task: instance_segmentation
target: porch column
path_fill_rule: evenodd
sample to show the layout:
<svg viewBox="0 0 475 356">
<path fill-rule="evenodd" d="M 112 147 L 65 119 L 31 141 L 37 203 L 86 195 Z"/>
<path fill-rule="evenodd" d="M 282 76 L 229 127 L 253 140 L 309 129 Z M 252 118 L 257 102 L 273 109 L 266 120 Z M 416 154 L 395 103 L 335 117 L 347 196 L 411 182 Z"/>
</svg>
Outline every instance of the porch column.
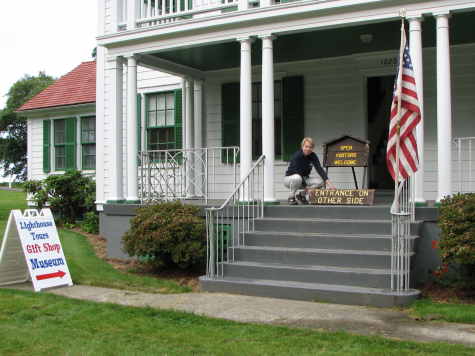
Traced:
<svg viewBox="0 0 475 356">
<path fill-rule="evenodd" d="M 202 95 L 203 81 L 195 80 L 193 84 L 194 90 L 194 146 L 196 154 L 194 155 L 195 175 L 195 196 L 202 196 L 206 198 L 206 190 L 204 186 L 205 181 L 203 175 L 205 171 L 205 167 L 204 165 L 205 159 L 203 151 L 199 150 L 203 147 L 202 120 L 202 107 L 203 93 Z"/>
<path fill-rule="evenodd" d="M 139 203 L 138 194 L 138 161 L 137 118 L 137 62 L 135 57 L 132 56 L 127 58 L 127 197 L 126 199 L 128 203 Z"/>
<path fill-rule="evenodd" d="M 419 163 L 419 168 L 415 175 L 415 203 L 422 205 L 426 203 L 424 196 L 424 114 L 423 103 L 424 99 L 423 74 L 423 57 L 421 29 L 422 17 L 408 18 L 410 27 L 410 50 L 414 71 L 417 88 L 417 91 L 422 120 L 417 127 L 416 132 L 418 149 Z"/>
<path fill-rule="evenodd" d="M 190 78 L 186 78 L 185 81 L 185 149 L 187 150 L 186 157 L 188 157 L 186 169 L 186 174 L 187 184 L 186 182 L 187 196 L 193 197 L 195 192 L 194 187 L 194 174 L 193 151 L 194 146 L 193 119 L 193 114 L 194 110 L 193 105 L 193 95 L 194 97 L 193 88 L 193 82 Z"/>
<path fill-rule="evenodd" d="M 202 91 L 203 81 L 194 81 L 194 140 L 194 147 L 199 149 L 203 147 L 202 128 L 202 99 L 203 101 Z"/>
<path fill-rule="evenodd" d="M 115 203 L 124 202 L 123 171 L 123 63 L 123 58 L 119 57 L 116 57 L 111 64 L 110 70 L 111 86 L 110 96 L 111 112 L 112 143 L 111 148 L 111 196 L 108 202 Z"/>
<path fill-rule="evenodd" d="M 261 36 L 262 40 L 262 152 L 265 156 L 264 173 L 264 202 L 277 202 L 274 193 L 274 171 L 275 151 L 274 99 L 274 84 L 273 61 L 273 42 L 274 37 L 270 35 Z"/>
<path fill-rule="evenodd" d="M 240 177 L 241 182 L 251 169 L 252 159 L 252 88 L 251 65 L 251 46 L 252 40 L 249 36 L 245 38 L 239 39 L 241 46 L 240 80 Z M 247 194 L 242 199 L 247 200 Z"/>
<path fill-rule="evenodd" d="M 452 120 L 451 97 L 451 77 L 450 56 L 449 33 L 449 12 L 442 13 L 433 13 L 436 18 L 437 36 L 437 132 L 438 158 L 438 195 L 437 200 L 438 202 L 443 198 L 452 194 L 452 160 L 451 156 L 452 142 Z"/>
</svg>

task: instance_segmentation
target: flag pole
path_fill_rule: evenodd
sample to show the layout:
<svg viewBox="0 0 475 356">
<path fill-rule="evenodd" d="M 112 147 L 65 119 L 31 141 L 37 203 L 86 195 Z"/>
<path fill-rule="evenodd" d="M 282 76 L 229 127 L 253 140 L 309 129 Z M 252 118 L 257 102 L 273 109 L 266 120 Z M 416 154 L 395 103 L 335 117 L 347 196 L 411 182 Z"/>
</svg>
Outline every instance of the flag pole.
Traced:
<svg viewBox="0 0 475 356">
<path fill-rule="evenodd" d="M 399 58 L 399 66 L 397 82 L 397 95 L 396 134 L 396 159 L 395 186 L 395 195 L 393 205 L 393 209 L 398 213 L 400 212 L 399 199 L 399 178 L 400 148 L 400 122 L 402 87 L 403 58 L 405 43 L 405 28 L 404 24 L 405 18 L 405 10 L 401 10 L 400 14 L 401 18 L 401 38 Z"/>
</svg>

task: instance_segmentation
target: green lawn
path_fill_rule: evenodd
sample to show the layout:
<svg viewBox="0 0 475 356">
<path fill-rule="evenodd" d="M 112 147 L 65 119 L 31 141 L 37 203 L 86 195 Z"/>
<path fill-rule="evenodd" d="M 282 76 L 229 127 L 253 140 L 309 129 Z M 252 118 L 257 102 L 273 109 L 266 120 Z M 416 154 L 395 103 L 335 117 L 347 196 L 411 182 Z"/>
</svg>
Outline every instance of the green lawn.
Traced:
<svg viewBox="0 0 475 356">
<path fill-rule="evenodd" d="M 4 230 L 5 230 L 7 221 L 10 213 L 10 210 L 15 209 L 24 209 L 27 207 L 26 202 L 26 193 L 22 192 L 10 191 L 4 190 L 0 190 L 0 242 L 3 238 Z"/>
<path fill-rule="evenodd" d="M 429 299 L 421 299 L 412 303 L 408 309 L 412 316 L 422 319 L 431 318 L 429 319 L 441 320 L 449 322 L 465 323 L 470 324 L 475 324 L 475 305 L 471 304 L 443 303 L 439 302 L 435 302 Z"/>
<path fill-rule="evenodd" d="M 104 304 L 69 299 L 52 295 L 6 290 L 0 290 L 0 327 L 2 338 L 0 345 L 0 355 L 38 355 L 42 354 L 55 355 L 253 355 L 398 355 L 429 355 L 433 356 L 460 355 L 473 355 L 475 349 L 457 345 L 451 345 L 443 343 L 421 343 L 396 341 L 377 337 L 356 336 L 341 332 L 331 333 L 264 325 L 245 324 L 209 318 L 178 312 Z"/>
<path fill-rule="evenodd" d="M 178 293 L 192 291 L 187 287 L 183 287 L 174 282 L 117 271 L 112 266 L 96 256 L 92 247 L 84 236 L 74 232 L 60 229 L 59 234 L 63 248 L 71 274 L 74 283 L 81 284 L 148 292 L 153 293 Z M 2 238 L 9 214 L 10 210 L 15 209 L 26 209 L 25 193 L 0 190 L 0 229 Z"/>
</svg>

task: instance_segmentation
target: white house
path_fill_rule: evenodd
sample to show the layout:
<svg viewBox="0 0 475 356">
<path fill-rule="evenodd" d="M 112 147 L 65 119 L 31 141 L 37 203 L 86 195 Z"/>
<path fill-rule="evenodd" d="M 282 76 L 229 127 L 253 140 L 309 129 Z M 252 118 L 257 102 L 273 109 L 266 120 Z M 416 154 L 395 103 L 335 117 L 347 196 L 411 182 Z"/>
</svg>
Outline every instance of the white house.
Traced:
<svg viewBox="0 0 475 356">
<path fill-rule="evenodd" d="M 200 199 L 211 205 L 225 200 L 240 182 L 247 182 L 236 197 L 241 203 L 260 200 L 246 196 L 251 183 L 259 182 L 263 201 L 270 205 L 287 198 L 283 179 L 290 155 L 297 150 L 302 137 L 311 135 L 317 142 L 317 153 L 322 155 L 321 144 L 346 134 L 370 141 L 369 172 L 357 167 L 356 176 L 363 185 L 378 190 L 392 190 L 393 184 L 384 165 L 390 106 L 399 51 L 401 15 L 405 19 L 423 119 L 417 130 L 420 166 L 414 180 L 414 201 L 423 207 L 457 191 L 475 191 L 475 26 L 475 0 L 187 0 L 98 0 L 99 17 L 97 44 L 95 100 L 67 104 L 60 101 L 48 105 L 21 109 L 28 117 L 29 178 L 40 178 L 73 166 L 82 170 L 92 168 L 92 142 L 81 140 L 92 132 L 91 119 L 95 114 L 95 172 L 97 187 L 97 208 L 101 213 L 101 233 L 108 238 L 108 255 L 121 257 L 120 241 L 137 204 L 153 199 Z M 339 301 L 366 303 L 365 295 L 371 295 L 374 306 L 406 303 L 393 293 L 393 267 L 389 271 L 388 259 L 396 249 L 378 243 L 391 240 L 390 221 L 382 220 L 372 227 L 364 220 L 341 224 L 328 208 L 313 210 L 273 211 L 280 218 L 283 211 L 299 219 L 298 213 L 327 215 L 329 232 L 341 231 L 340 239 L 317 239 L 315 243 L 329 243 L 325 250 L 308 251 L 300 248 L 293 263 L 323 261 L 329 265 L 309 268 L 309 278 L 320 274 L 323 281 L 304 290 L 294 282 L 283 285 L 271 284 L 268 274 L 258 283 L 251 281 L 236 283 L 226 279 L 226 274 L 237 266 L 226 265 L 218 251 L 209 250 L 208 279 L 203 279 L 207 290 L 251 291 L 260 295 L 282 296 L 284 287 L 300 290 L 293 296 L 313 299 L 317 296 L 340 295 Z M 240 246 L 242 233 L 253 229 L 239 230 L 242 219 L 250 219 L 251 208 L 232 223 L 230 216 L 224 215 L 208 224 L 209 231 L 231 241 L 237 256 L 250 259 L 258 249 L 264 257 L 277 253 L 278 247 L 246 249 Z M 422 280 L 437 262 L 427 262 L 435 229 L 415 227 L 423 246 L 415 265 Z M 348 168 L 331 168 L 328 175 L 339 188 L 353 187 L 353 174 Z M 354 243 L 346 239 L 350 233 L 361 234 L 364 253 L 338 252 L 333 243 Z M 295 227 L 277 219 L 260 222 L 260 228 L 272 229 L 274 235 Z M 271 276 L 302 276 L 303 270 L 281 265 Z M 327 288 L 320 283 L 361 283 L 357 292 L 340 285 Z M 419 208 L 420 220 L 434 220 L 435 209 Z M 385 220 L 389 211 L 377 209 L 364 212 Z M 334 269 L 335 263 L 346 268 L 371 268 L 371 272 Z M 252 272 L 253 278 L 272 267 L 260 262 L 246 268 L 260 264 L 261 270 Z M 381 268 L 375 271 L 371 259 L 381 256 Z M 312 234 L 318 222 L 312 220 L 307 227 Z M 288 231 L 288 239 L 298 244 L 299 238 Z M 384 292 L 365 288 L 377 284 Z M 278 250 L 290 259 L 294 252 Z M 384 237 L 376 241 L 370 230 Z M 402 297 L 413 298 L 417 293 L 409 292 Z M 241 277 L 252 273 L 241 270 Z M 378 282 L 376 274 L 385 277 Z"/>
<path fill-rule="evenodd" d="M 139 153 L 159 149 L 188 149 L 239 146 L 239 171 L 242 179 L 260 154 L 265 154 L 265 201 L 272 202 L 286 197 L 282 181 L 288 158 L 304 135 L 314 137 L 318 145 L 344 133 L 370 140 L 372 148 L 367 185 L 371 188 L 391 188 L 385 169 L 378 168 L 384 160 L 384 148 L 391 96 L 400 40 L 400 13 L 404 8 L 419 93 L 424 109 L 423 123 L 418 130 L 421 167 L 416 179 L 416 198 L 419 203 L 435 200 L 459 190 L 463 178 L 469 179 L 466 165 L 461 175 L 457 165 L 458 152 L 453 143 L 454 138 L 475 136 L 475 128 L 471 124 L 475 111 L 475 32 L 471 23 L 475 18 L 475 1 L 459 0 L 444 1 L 338 0 L 288 1 L 229 1 L 99 0 L 99 26 L 97 60 L 97 143 L 97 199 L 99 208 L 108 202 L 139 202 L 142 188 Z M 329 171 L 331 179 L 341 188 L 352 183 L 352 175 L 346 168 Z M 214 189 L 215 197 L 224 198 L 230 189 L 223 187 Z M 187 184 L 188 196 L 197 195 L 197 184 Z M 225 164 L 217 174 L 226 174 Z"/>
<path fill-rule="evenodd" d="M 42 179 L 51 174 L 60 174 L 69 169 L 77 169 L 88 175 L 94 175 L 96 167 L 96 121 L 95 117 L 96 77 L 96 61 L 84 62 L 43 90 L 23 105 L 17 110 L 19 114 L 27 118 L 27 157 L 28 179 Z"/>
</svg>

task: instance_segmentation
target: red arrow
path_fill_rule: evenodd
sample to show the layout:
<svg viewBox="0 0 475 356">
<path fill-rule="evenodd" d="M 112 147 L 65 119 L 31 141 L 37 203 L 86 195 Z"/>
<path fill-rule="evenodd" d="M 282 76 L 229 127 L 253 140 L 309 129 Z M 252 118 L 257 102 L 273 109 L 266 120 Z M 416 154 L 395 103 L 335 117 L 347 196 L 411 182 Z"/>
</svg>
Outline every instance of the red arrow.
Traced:
<svg viewBox="0 0 475 356">
<path fill-rule="evenodd" d="M 58 272 L 50 273 L 49 274 L 37 275 L 36 278 L 37 280 L 41 280 L 53 278 L 59 277 L 61 278 L 66 275 L 66 273 L 62 271 L 59 270 Z"/>
</svg>

